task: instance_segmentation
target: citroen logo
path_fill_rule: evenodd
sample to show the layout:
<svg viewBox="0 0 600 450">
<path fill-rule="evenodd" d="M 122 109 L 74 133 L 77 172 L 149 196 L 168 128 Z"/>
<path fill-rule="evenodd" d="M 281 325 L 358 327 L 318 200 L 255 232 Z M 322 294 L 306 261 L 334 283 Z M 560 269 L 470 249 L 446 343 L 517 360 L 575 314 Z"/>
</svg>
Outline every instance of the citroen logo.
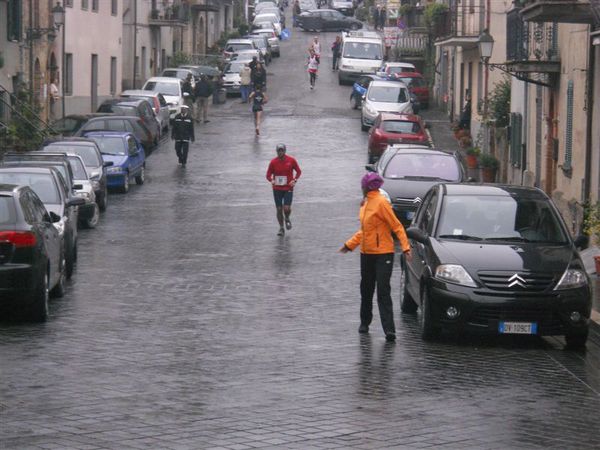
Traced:
<svg viewBox="0 0 600 450">
<path fill-rule="evenodd" d="M 516 273 L 508 279 L 509 285 L 508 283 L 508 287 L 520 286 L 522 288 L 526 288 L 526 281 L 521 277 L 517 274 Z"/>
<path fill-rule="evenodd" d="M 422 199 L 420 197 L 416 197 L 413 201 L 414 204 L 421 203 L 422 201 Z"/>
</svg>

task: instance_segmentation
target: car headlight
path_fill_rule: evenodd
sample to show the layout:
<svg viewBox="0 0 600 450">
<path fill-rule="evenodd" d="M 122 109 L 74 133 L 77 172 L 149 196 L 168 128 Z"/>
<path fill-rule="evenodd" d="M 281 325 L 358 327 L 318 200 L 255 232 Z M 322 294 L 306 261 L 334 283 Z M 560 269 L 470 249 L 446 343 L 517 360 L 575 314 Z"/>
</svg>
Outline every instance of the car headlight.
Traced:
<svg viewBox="0 0 600 450">
<path fill-rule="evenodd" d="M 114 174 L 118 174 L 123 172 L 123 168 L 119 166 L 114 166 L 112 167 L 108 167 L 107 169 L 107 173 Z"/>
<path fill-rule="evenodd" d="M 100 182 L 98 180 L 92 179 L 90 179 L 92 188 L 96 191 L 100 189 Z"/>
<path fill-rule="evenodd" d="M 559 281 L 556 286 L 554 290 L 561 290 L 577 288 L 586 286 L 588 282 L 587 274 L 581 269 L 576 269 L 568 268 L 564 273 Z"/>
<path fill-rule="evenodd" d="M 437 267 L 435 273 L 435 278 L 444 281 L 470 287 L 476 287 L 477 285 L 470 275 L 464 268 L 463 266 L 454 264 L 442 264 Z"/>
<path fill-rule="evenodd" d="M 61 217 L 61 220 L 57 222 L 53 223 L 54 226 L 57 230 L 60 236 L 62 237 L 64 233 L 65 224 L 64 223 L 64 217 Z"/>
</svg>

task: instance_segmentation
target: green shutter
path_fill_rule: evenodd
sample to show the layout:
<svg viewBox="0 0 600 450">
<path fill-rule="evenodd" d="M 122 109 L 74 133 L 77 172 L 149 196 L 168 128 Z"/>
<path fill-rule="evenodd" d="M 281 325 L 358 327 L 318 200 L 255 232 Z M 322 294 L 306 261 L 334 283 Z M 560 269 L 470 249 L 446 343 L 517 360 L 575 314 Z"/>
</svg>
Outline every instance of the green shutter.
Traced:
<svg viewBox="0 0 600 450">
<path fill-rule="evenodd" d="M 574 84 L 572 80 L 569 80 L 567 90 L 567 116 L 566 125 L 565 148 L 565 157 L 563 167 L 563 169 L 567 170 L 571 169 L 572 157 L 572 148 L 573 126 L 573 108 Z"/>
<path fill-rule="evenodd" d="M 511 164 L 517 168 L 521 166 L 522 156 L 522 115 L 519 113 L 511 113 L 510 118 L 510 156 Z"/>
</svg>

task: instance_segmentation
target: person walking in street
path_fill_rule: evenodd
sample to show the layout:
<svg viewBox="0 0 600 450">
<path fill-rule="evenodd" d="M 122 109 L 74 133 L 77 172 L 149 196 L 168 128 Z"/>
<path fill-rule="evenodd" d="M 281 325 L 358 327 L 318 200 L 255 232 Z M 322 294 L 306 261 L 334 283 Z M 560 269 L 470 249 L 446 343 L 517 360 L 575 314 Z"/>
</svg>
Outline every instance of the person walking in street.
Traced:
<svg viewBox="0 0 600 450">
<path fill-rule="evenodd" d="M 373 11 L 373 25 L 375 30 L 377 30 L 379 25 L 380 7 L 378 6 L 376 6 Z"/>
<path fill-rule="evenodd" d="M 255 130 L 256 136 L 260 135 L 260 126 L 262 115 L 263 109 L 263 105 L 267 103 L 268 99 L 266 95 L 263 91 L 261 85 L 255 86 L 254 91 L 250 94 L 249 99 L 252 103 L 252 111 L 254 116 Z"/>
<path fill-rule="evenodd" d="M 409 243 L 404 228 L 396 216 L 388 200 L 380 193 L 379 189 L 383 184 L 383 180 L 378 173 L 368 173 L 360 180 L 364 198 L 360 209 L 359 216 L 361 227 L 350 239 L 346 241 L 339 251 L 345 253 L 351 251 L 360 246 L 361 281 L 360 286 L 361 300 L 360 315 L 361 323 L 358 331 L 363 334 L 368 333 L 370 324 L 372 320 L 372 305 L 375 288 L 377 288 L 377 299 L 382 327 L 388 342 L 396 340 L 391 294 L 390 279 L 392 274 L 394 255 L 394 244 L 392 233 L 398 238 L 402 250 L 406 258 L 410 260 L 411 256 Z"/>
<path fill-rule="evenodd" d="M 278 144 L 276 147 L 277 157 L 271 160 L 267 169 L 266 178 L 272 185 L 274 198 L 276 207 L 276 215 L 280 227 L 277 235 L 282 237 L 285 233 L 285 229 L 292 230 L 292 224 L 290 219 L 293 196 L 293 190 L 302 172 L 295 158 L 286 155 L 286 144 Z"/>
<path fill-rule="evenodd" d="M 340 36 L 336 36 L 336 38 L 331 47 L 333 55 L 332 71 L 333 70 L 334 71 L 338 70 L 338 67 L 339 59 L 341 55 L 341 49 L 342 43 L 341 38 Z"/>
<path fill-rule="evenodd" d="M 195 138 L 193 120 L 190 113 L 190 108 L 186 105 L 182 105 L 180 113 L 175 116 L 172 127 L 171 135 L 171 139 L 175 141 L 175 150 L 179 163 L 182 167 L 186 167 L 189 147 L 189 141 L 195 142 Z"/>
<path fill-rule="evenodd" d="M 252 74 L 251 76 L 252 82 L 255 88 L 260 87 L 262 91 L 266 91 L 267 76 L 266 71 L 264 67 L 260 61 L 257 61 L 255 66 L 252 70 Z"/>
<path fill-rule="evenodd" d="M 309 56 L 307 64 L 307 69 L 309 76 L 310 90 L 314 89 L 316 81 L 318 70 L 319 65 L 319 61 L 317 58 L 315 53 L 310 49 Z"/>
<path fill-rule="evenodd" d="M 383 31 L 387 21 L 387 12 L 385 7 L 386 6 L 382 7 L 380 12 L 379 15 L 379 28 L 382 32 Z"/>
<path fill-rule="evenodd" d="M 321 45 L 319 41 L 318 36 L 315 36 L 311 45 L 309 49 L 309 54 L 311 50 L 315 55 L 317 59 L 318 63 L 320 63 L 321 49 Z"/>
<path fill-rule="evenodd" d="M 182 85 L 182 92 L 184 100 L 184 104 L 190 108 L 190 113 L 193 113 L 194 101 L 194 89 L 192 85 L 192 75 L 193 74 L 189 73 L 184 81 Z"/>
<path fill-rule="evenodd" d="M 293 7 L 293 27 L 297 27 L 297 20 L 298 16 L 302 13 L 300 5 L 299 0 L 295 0 Z"/>
<path fill-rule="evenodd" d="M 60 97 L 59 91 L 55 79 L 52 79 L 48 89 L 49 91 L 50 114 L 50 119 L 57 119 L 56 109 L 56 105 Z"/>
<path fill-rule="evenodd" d="M 252 76 L 252 71 L 249 64 L 244 64 L 240 70 L 239 75 L 240 73 L 240 83 L 241 103 L 247 103 L 252 87 L 252 81 L 251 74 Z"/>
<path fill-rule="evenodd" d="M 200 79 L 195 86 L 194 93 L 197 103 L 196 118 L 196 122 L 200 123 L 201 118 L 204 123 L 208 123 L 208 106 L 210 102 L 211 97 L 213 93 L 213 87 L 208 79 L 206 75 L 202 74 Z"/>
</svg>

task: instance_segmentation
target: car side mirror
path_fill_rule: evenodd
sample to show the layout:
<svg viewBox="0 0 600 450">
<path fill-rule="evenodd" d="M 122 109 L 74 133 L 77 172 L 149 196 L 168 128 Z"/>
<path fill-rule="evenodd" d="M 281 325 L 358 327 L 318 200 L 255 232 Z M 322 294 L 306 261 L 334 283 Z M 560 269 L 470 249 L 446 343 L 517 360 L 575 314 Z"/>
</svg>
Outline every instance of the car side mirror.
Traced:
<svg viewBox="0 0 600 450">
<path fill-rule="evenodd" d="M 376 172 L 376 168 L 374 164 L 367 164 L 366 166 L 365 164 L 365 169 L 369 172 Z"/>
<path fill-rule="evenodd" d="M 83 189 L 83 185 L 81 184 L 75 184 L 71 187 L 75 190 L 79 190 Z"/>
<path fill-rule="evenodd" d="M 589 245 L 589 236 L 587 236 L 582 234 L 577 236 L 574 240 L 574 244 L 577 249 L 586 249 Z"/>
<path fill-rule="evenodd" d="M 105 161 L 107 162 L 103 162 L 103 167 L 109 167 L 114 165 L 114 162 L 112 161 Z"/>
<path fill-rule="evenodd" d="M 425 123 L 424 125 L 425 129 L 430 129 L 431 127 L 429 123 Z"/>
<path fill-rule="evenodd" d="M 66 206 L 68 207 L 81 206 L 85 205 L 86 201 L 81 197 L 71 197 L 67 202 Z"/>
<path fill-rule="evenodd" d="M 416 227 L 409 227 L 406 231 L 408 238 L 412 239 L 418 242 L 423 244 L 427 244 L 429 241 L 429 237 L 420 229 Z"/>
<path fill-rule="evenodd" d="M 478 180 L 473 177 L 468 177 L 467 182 L 474 183 L 478 182 L 476 181 Z"/>
<path fill-rule="evenodd" d="M 61 217 L 57 214 L 53 212 L 49 212 L 47 216 L 46 217 L 50 223 L 56 223 L 60 221 L 61 219 Z"/>
</svg>

